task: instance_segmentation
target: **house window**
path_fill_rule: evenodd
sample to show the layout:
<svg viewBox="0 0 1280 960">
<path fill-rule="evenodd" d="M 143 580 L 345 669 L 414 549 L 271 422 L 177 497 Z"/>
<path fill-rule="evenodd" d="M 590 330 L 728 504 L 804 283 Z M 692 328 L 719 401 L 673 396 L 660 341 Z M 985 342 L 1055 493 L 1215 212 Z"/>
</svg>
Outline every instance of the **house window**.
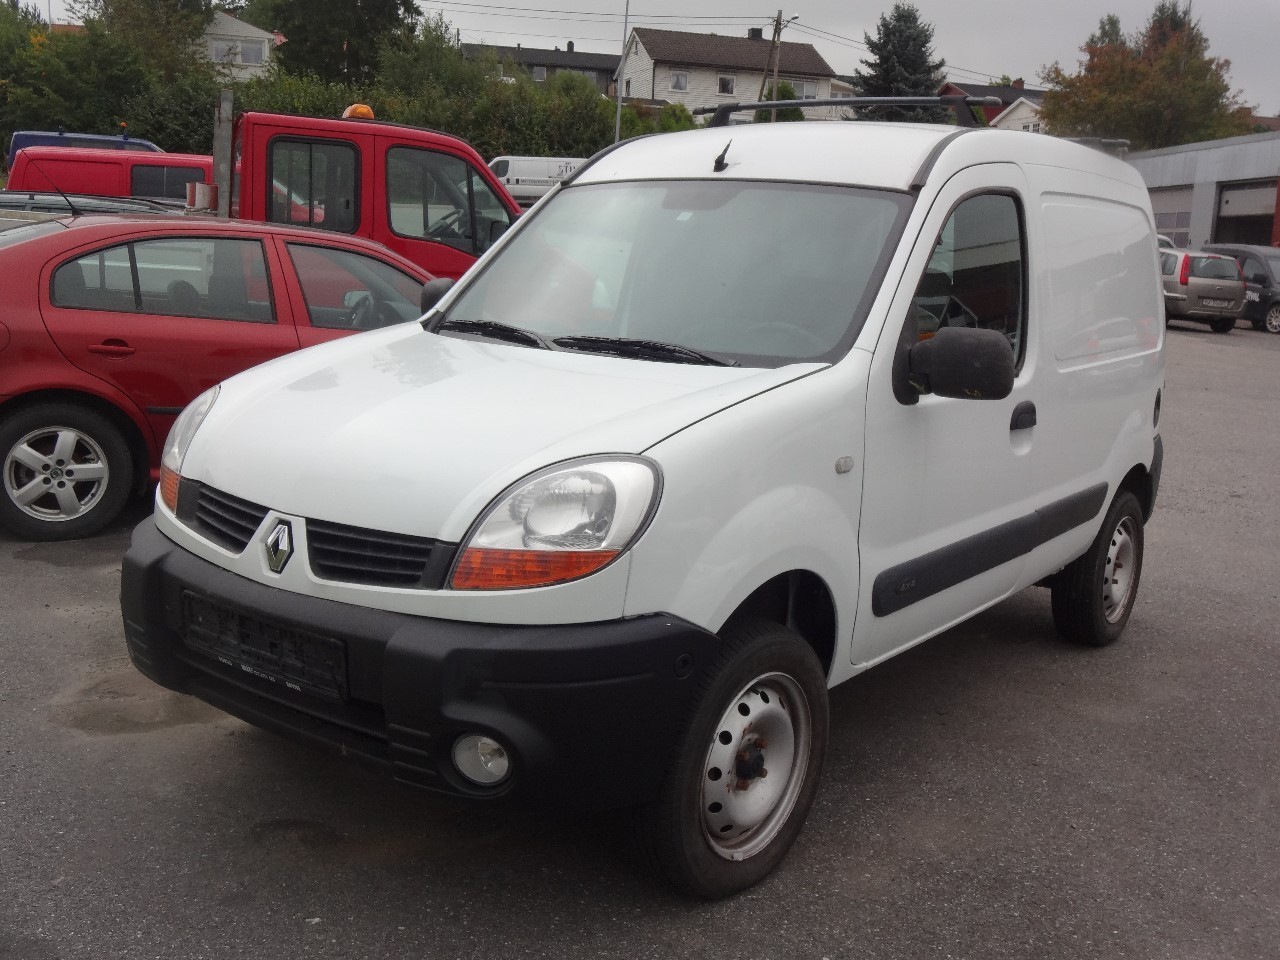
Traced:
<svg viewBox="0 0 1280 960">
<path fill-rule="evenodd" d="M 688 91 L 688 73 L 683 71 L 673 71 L 671 74 L 670 85 L 670 89 L 674 91 Z"/>
<path fill-rule="evenodd" d="M 229 41 L 214 41 L 212 45 L 212 58 L 214 62 L 223 63 L 231 63 L 236 61 L 236 44 Z"/>
<path fill-rule="evenodd" d="M 718 76 L 718 94 L 723 95 L 730 96 L 734 95 L 735 89 L 735 77 L 731 76 Z"/>
<path fill-rule="evenodd" d="M 261 65 L 264 60 L 264 47 L 261 41 L 246 40 L 239 43 L 240 53 L 240 63 L 247 65 Z"/>
<path fill-rule="evenodd" d="M 631 97 L 631 78 L 626 78 L 624 85 L 624 96 Z"/>
<path fill-rule="evenodd" d="M 792 86 L 795 91 L 796 99 L 800 99 L 804 100 L 817 98 L 817 82 L 813 80 L 792 79 L 788 81 Z"/>
<path fill-rule="evenodd" d="M 1037 120 L 1037 121 L 1022 122 L 1021 126 L 1022 132 L 1039 133 L 1043 132 L 1043 126 L 1042 122 Z"/>
<path fill-rule="evenodd" d="M 532 76 L 535 81 L 542 82 L 547 79 L 547 70 L 546 66 L 539 65 L 532 67 Z"/>
</svg>

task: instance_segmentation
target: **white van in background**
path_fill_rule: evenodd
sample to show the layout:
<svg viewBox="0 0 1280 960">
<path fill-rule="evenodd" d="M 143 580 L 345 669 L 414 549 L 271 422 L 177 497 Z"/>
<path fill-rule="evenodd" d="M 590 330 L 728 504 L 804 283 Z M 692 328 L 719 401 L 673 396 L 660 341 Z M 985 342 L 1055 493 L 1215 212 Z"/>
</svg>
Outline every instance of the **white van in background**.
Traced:
<svg viewBox="0 0 1280 960">
<path fill-rule="evenodd" d="M 489 168 L 521 206 L 528 207 L 545 195 L 553 186 L 570 175 L 584 162 L 584 158 L 569 158 L 514 156 L 499 156 L 490 161 Z"/>
</svg>

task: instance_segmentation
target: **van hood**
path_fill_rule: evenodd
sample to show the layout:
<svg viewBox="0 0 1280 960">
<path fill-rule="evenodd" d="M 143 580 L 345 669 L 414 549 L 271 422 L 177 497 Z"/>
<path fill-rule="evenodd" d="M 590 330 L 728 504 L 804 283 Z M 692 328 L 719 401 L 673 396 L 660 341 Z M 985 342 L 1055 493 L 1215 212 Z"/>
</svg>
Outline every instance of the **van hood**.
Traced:
<svg viewBox="0 0 1280 960">
<path fill-rule="evenodd" d="M 774 369 L 739 368 L 656 362 L 522 347 L 426 332 L 414 323 L 336 341 L 276 360 L 228 380 L 188 449 L 181 473 L 231 494 L 291 515 L 458 542 L 482 509 L 509 484 L 546 465 L 573 458 L 601 454 L 639 454 L 666 437 L 733 404 L 822 368 L 824 364 L 796 364 Z"/>
</svg>

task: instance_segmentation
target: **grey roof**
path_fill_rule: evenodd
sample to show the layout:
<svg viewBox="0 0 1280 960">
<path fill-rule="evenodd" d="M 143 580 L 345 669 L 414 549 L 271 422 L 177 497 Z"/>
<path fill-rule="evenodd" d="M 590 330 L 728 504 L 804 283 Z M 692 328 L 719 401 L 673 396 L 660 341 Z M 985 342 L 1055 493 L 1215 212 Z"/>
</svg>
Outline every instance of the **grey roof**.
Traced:
<svg viewBox="0 0 1280 960">
<path fill-rule="evenodd" d="M 493 51 L 501 61 L 511 61 L 526 67 L 539 66 L 585 70 L 616 72 L 620 59 L 620 55 L 581 52 L 556 49 L 550 50 L 534 48 L 486 45 L 482 44 L 462 44 L 464 54 L 474 57 L 485 51 Z"/>
<path fill-rule="evenodd" d="M 768 64 L 772 47 L 771 40 L 636 27 L 633 31 L 653 61 L 671 64 L 745 70 L 763 72 Z M 781 42 L 779 57 L 779 73 L 781 77 L 790 76 L 832 77 L 836 73 L 811 44 Z"/>
<path fill-rule="evenodd" d="M 1042 104 L 1046 91 L 1029 89 L 1007 85 L 994 85 L 974 84 L 966 82 L 960 83 L 950 79 L 944 86 L 954 87 L 969 96 L 978 97 L 997 97 L 1006 108 L 1022 97 L 1035 104 Z"/>
</svg>

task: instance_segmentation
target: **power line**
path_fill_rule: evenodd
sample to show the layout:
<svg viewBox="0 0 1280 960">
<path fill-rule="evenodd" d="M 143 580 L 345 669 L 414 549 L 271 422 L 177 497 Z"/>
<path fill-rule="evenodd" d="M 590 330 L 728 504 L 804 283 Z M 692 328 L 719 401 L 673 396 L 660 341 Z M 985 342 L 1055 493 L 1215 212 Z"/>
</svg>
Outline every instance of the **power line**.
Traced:
<svg viewBox="0 0 1280 960">
<path fill-rule="evenodd" d="M 464 0 L 434 0 L 429 6 L 474 8 L 485 11 L 518 11 L 524 13 L 540 13 L 560 14 L 581 17 L 602 17 L 611 19 L 599 22 L 623 19 L 623 15 L 599 11 L 578 11 L 547 8 L 531 8 L 494 4 L 475 3 Z M 632 17 L 648 20 L 675 20 L 704 22 L 755 21 L 766 19 L 766 15 L 754 16 L 749 15 L 679 14 L 637 14 Z"/>
</svg>

